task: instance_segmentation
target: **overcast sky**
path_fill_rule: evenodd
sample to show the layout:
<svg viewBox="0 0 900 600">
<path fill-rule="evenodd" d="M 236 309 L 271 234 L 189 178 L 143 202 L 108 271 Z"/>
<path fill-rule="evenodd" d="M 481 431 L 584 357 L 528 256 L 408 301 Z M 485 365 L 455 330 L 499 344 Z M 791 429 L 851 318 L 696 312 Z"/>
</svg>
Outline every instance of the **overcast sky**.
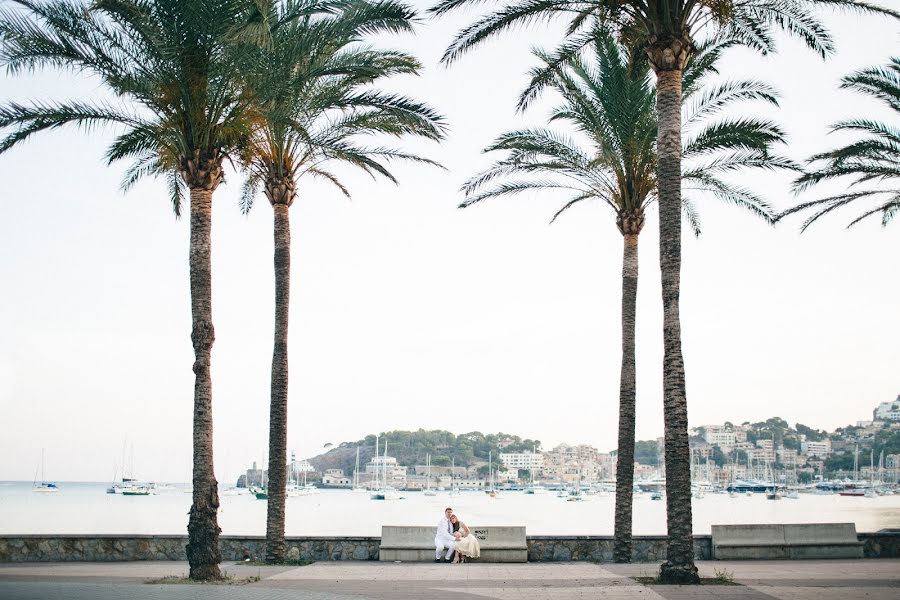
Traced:
<svg viewBox="0 0 900 600">
<path fill-rule="evenodd" d="M 457 210 L 459 184 L 492 161 L 479 151 L 503 130 L 545 123 L 549 100 L 522 116 L 512 110 L 531 61 L 528 47 L 558 42 L 559 28 L 529 29 L 485 46 L 447 70 L 436 63 L 444 47 L 470 14 L 418 26 L 418 35 L 388 40 L 422 58 L 423 76 L 395 79 L 387 87 L 429 101 L 447 116 L 452 131 L 444 144 L 409 143 L 448 168 L 397 165 L 398 186 L 345 171 L 353 202 L 322 185 L 303 183 L 292 211 L 292 294 L 290 341 L 289 447 L 303 457 L 319 453 L 323 446 L 390 429 L 440 428 L 455 431 L 509 432 L 545 442 L 589 443 L 606 450 L 615 447 L 620 350 L 621 237 L 608 208 L 584 204 L 549 227 L 549 219 L 565 198 L 551 193 Z M 124 444 L 133 447 L 136 475 L 148 479 L 186 481 L 190 470 L 192 385 L 187 247 L 189 221 L 174 219 L 162 183 L 149 180 L 124 196 L 118 186 L 125 164 L 106 168 L 101 157 L 114 132 L 66 130 L 44 135 L 0 157 L 0 409 L 0 479 L 32 479 L 45 447 L 48 479 L 110 480 Z M 779 417 L 828 430 L 869 417 L 875 404 L 895 398 L 900 390 L 900 282 L 896 269 L 900 223 L 883 230 L 876 220 L 845 231 L 851 210 L 800 236 L 795 221 L 770 228 L 746 213 L 702 199 L 703 237 L 684 237 L 681 308 L 691 425 Z M 262 461 L 266 445 L 273 324 L 272 210 L 262 199 L 247 218 L 238 211 L 239 175 L 231 173 L 214 198 L 213 291 L 216 334 L 213 358 L 216 473 L 229 483 L 253 460 Z M 791 136 L 786 154 L 800 160 L 841 140 L 826 133 L 829 123 L 851 116 L 891 117 L 874 101 L 836 88 L 841 75 L 897 55 L 899 27 L 880 19 L 828 16 L 839 53 L 826 63 L 794 41 L 782 40 L 779 55 L 765 59 L 736 49 L 722 63 L 723 77 L 758 77 L 776 86 L 784 96 L 780 110 L 756 109 L 754 113 L 779 119 Z M 641 238 L 637 344 L 639 440 L 661 435 L 661 315 L 657 245 L 658 214 L 653 208 Z M 7 100 L 80 97 L 103 92 L 96 81 L 48 74 L 14 80 L 0 75 L 0 98 Z M 793 203 L 786 177 L 756 174 L 741 179 L 780 209 Z"/>
</svg>

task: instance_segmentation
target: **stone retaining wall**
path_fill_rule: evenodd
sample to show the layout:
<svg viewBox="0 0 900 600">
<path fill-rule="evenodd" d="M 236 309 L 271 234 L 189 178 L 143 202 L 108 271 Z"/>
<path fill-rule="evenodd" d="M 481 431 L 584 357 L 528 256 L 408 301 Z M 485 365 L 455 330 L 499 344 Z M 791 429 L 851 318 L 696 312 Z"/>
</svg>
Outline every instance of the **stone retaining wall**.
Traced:
<svg viewBox="0 0 900 600">
<path fill-rule="evenodd" d="M 864 556 L 867 558 L 900 558 L 900 530 L 895 530 L 891 531 L 881 531 L 874 533 L 859 533 L 858 538 L 864 545 Z"/>
<path fill-rule="evenodd" d="M 187 536 L 112 535 L 100 536 L 75 535 L 6 535 L 0 537 L 0 562 L 113 561 L 154 560 L 186 560 L 185 549 Z M 287 559 L 324 561 L 333 560 L 378 560 L 380 537 L 287 537 Z M 265 551 L 265 536 L 222 536 L 219 541 L 224 561 L 238 561 L 246 558 L 263 559 Z"/>
<path fill-rule="evenodd" d="M 110 535 L 0 535 L 0 562 L 124 561 L 139 560 L 185 560 L 186 536 Z M 528 558 L 529 562 L 574 561 L 612 562 L 613 538 L 609 536 L 528 536 Z M 287 537 L 287 558 L 291 560 L 329 561 L 334 560 L 378 560 L 380 537 Z M 223 561 L 264 558 L 264 536 L 221 536 Z M 900 533 L 896 532 L 859 533 L 859 539 L 864 543 L 865 558 L 900 558 Z M 648 562 L 664 560 L 666 555 L 665 536 L 635 536 L 633 561 Z M 694 537 L 695 559 L 708 561 L 711 557 L 711 536 L 702 535 Z"/>
<path fill-rule="evenodd" d="M 613 562 L 613 536 L 528 536 L 528 562 L 576 561 Z M 666 556 L 666 538 L 662 536 L 634 536 L 632 557 L 634 562 L 650 562 L 664 560 Z M 705 535 L 694 536 L 694 548 L 695 558 L 699 560 L 711 560 L 711 536 Z"/>
</svg>

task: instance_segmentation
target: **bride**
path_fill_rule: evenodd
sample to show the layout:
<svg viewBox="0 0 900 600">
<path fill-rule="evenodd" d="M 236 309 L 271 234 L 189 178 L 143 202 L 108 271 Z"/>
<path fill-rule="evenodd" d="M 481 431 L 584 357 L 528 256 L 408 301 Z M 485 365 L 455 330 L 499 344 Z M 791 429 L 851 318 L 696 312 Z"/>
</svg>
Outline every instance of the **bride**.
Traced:
<svg viewBox="0 0 900 600">
<path fill-rule="evenodd" d="M 455 513 L 450 520 L 453 525 L 454 533 L 458 536 L 458 540 L 455 545 L 456 555 L 454 559 L 455 563 L 465 562 L 466 558 L 476 558 L 480 557 L 480 545 L 478 540 L 465 523 L 459 520 Z"/>
</svg>

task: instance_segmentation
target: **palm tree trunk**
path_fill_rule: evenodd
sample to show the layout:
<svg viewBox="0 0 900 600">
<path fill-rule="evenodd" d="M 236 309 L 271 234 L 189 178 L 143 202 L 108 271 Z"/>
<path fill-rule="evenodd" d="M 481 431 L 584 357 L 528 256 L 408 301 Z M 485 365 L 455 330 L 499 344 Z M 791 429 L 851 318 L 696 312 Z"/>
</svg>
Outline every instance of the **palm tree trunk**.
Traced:
<svg viewBox="0 0 900 600">
<path fill-rule="evenodd" d="M 220 529 L 217 523 L 217 512 L 219 505 L 217 483 L 214 472 L 213 453 L 212 386 L 210 369 L 211 351 L 214 340 L 211 305 L 211 219 L 212 189 L 191 187 L 190 192 L 190 250 L 189 257 L 192 315 L 192 340 L 195 356 L 193 370 L 195 374 L 193 425 L 193 502 L 189 513 L 187 555 L 190 567 L 190 579 L 209 580 L 222 578 L 219 568 L 221 557 L 219 546 Z"/>
<path fill-rule="evenodd" d="M 682 353 L 679 307 L 681 252 L 681 160 L 682 156 L 681 129 L 682 69 L 657 70 L 658 164 L 657 170 L 660 226 L 660 261 L 662 285 L 664 358 L 663 378 L 665 439 L 665 462 L 668 541 L 666 562 L 661 565 L 660 579 L 669 583 L 697 583 L 699 579 L 694 561 L 690 475 L 690 468 L 685 371 Z"/>
<path fill-rule="evenodd" d="M 285 555 L 285 493 L 287 474 L 287 407 L 288 385 L 288 327 L 290 284 L 290 245 L 289 202 L 283 203 L 273 203 L 274 215 L 275 322 L 274 343 L 271 378 L 268 499 L 266 541 L 266 562 L 283 562 Z"/>
<path fill-rule="evenodd" d="M 620 383 L 619 418 L 616 483 L 614 547 L 614 561 L 618 563 L 630 562 L 632 555 L 632 514 L 635 436 L 635 406 L 636 384 L 635 348 L 636 303 L 638 279 L 638 233 L 627 233 L 623 236 L 624 242 L 622 277 L 622 357 Z"/>
</svg>

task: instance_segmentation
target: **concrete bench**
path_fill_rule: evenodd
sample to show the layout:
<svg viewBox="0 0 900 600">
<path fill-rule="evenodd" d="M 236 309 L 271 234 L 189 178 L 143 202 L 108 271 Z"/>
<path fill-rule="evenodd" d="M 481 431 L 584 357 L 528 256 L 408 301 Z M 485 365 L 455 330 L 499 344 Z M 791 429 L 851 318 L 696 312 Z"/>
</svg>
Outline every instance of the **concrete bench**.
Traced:
<svg viewBox="0 0 900 600">
<path fill-rule="evenodd" d="M 863 558 L 863 543 L 858 540 L 854 523 L 825 523 L 821 524 L 785 524 L 712 525 L 712 542 L 713 558 L 719 560 L 821 559 L 838 558 Z"/>
<path fill-rule="evenodd" d="M 434 542 L 435 534 L 435 527 L 419 526 L 383 526 L 379 554 L 379 561 L 430 562 L 434 560 L 435 552 Z M 525 526 L 492 526 L 488 527 L 471 527 L 471 534 L 476 536 L 480 543 L 481 555 L 477 562 L 527 562 L 527 549 Z"/>
</svg>

